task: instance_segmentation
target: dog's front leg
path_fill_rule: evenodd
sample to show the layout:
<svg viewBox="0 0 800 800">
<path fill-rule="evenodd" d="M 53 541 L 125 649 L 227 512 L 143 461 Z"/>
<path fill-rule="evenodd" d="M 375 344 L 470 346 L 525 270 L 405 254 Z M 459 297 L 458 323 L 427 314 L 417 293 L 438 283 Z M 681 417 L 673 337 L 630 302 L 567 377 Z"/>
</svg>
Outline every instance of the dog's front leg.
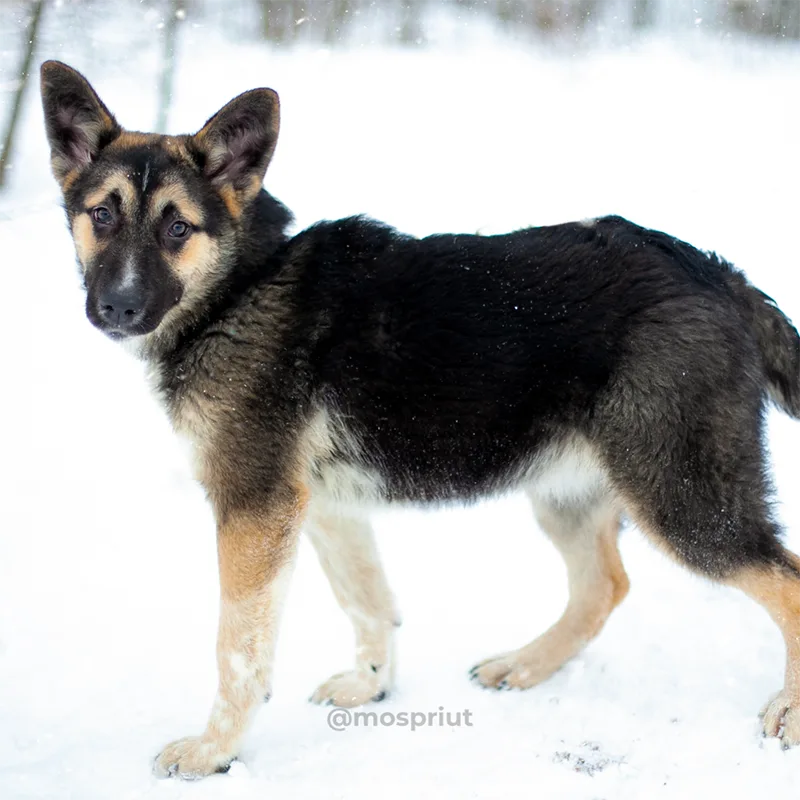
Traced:
<svg viewBox="0 0 800 800">
<path fill-rule="evenodd" d="M 181 739 L 168 745 L 156 759 L 154 770 L 159 777 L 178 776 L 185 779 L 198 779 L 213 773 L 226 771 L 237 752 L 254 712 L 270 694 L 273 657 L 280 613 L 293 564 L 298 535 L 306 503 L 303 492 L 294 491 L 281 502 L 274 502 L 261 510 L 225 514 L 218 524 L 218 543 L 221 601 L 217 654 L 219 677 L 218 691 L 205 732 L 200 736 Z"/>
</svg>

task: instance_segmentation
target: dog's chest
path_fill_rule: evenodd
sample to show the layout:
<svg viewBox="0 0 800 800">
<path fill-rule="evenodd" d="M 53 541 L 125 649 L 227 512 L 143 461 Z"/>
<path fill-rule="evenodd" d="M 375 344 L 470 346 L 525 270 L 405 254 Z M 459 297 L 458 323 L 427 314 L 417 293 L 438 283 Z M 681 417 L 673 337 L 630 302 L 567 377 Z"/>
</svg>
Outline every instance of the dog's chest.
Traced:
<svg viewBox="0 0 800 800">
<path fill-rule="evenodd" d="M 159 369 L 153 368 L 149 375 L 150 387 L 165 410 L 171 422 L 172 426 L 190 461 L 195 478 L 203 482 L 206 462 L 210 455 L 218 427 L 219 411 L 217 405 L 211 397 L 200 389 L 187 385 L 170 385 L 165 381 L 163 372 Z"/>
</svg>

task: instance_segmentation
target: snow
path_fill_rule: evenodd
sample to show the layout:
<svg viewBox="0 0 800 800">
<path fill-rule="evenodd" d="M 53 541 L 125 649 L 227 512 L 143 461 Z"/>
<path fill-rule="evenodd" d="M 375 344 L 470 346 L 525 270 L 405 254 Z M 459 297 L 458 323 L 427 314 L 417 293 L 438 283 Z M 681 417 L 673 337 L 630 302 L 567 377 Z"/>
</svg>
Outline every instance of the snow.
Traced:
<svg viewBox="0 0 800 800">
<path fill-rule="evenodd" d="M 0 209 L 0 246 L 4 269 L 0 336 L 4 374 L 2 533 L 0 537 L 0 799 L 55 798 L 409 798 L 681 798 L 791 795 L 800 774 L 800 750 L 787 752 L 759 736 L 756 711 L 782 683 L 783 645 L 776 627 L 752 601 L 681 571 L 628 529 L 621 548 L 633 584 L 630 595 L 587 651 L 544 685 L 525 693 L 482 691 L 466 679 L 469 667 L 485 656 L 523 644 L 555 620 L 566 600 L 565 571 L 520 496 L 508 497 L 469 509 L 382 513 L 376 520 L 380 548 L 402 612 L 397 690 L 372 712 L 470 712 L 473 725 L 329 729 L 326 709 L 305 702 L 318 683 L 352 663 L 352 634 L 304 540 L 280 635 L 273 700 L 260 714 L 231 773 L 191 785 L 151 777 L 151 758 L 171 739 L 200 731 L 214 696 L 217 587 L 213 519 L 181 448 L 142 379 L 142 368 L 86 322 L 69 239 L 50 179 L 40 113 L 31 91 L 10 193 Z M 208 30 L 191 28 L 183 45 L 170 129 L 193 129 L 238 91 L 266 84 L 281 92 L 284 128 L 266 185 L 296 212 L 299 224 L 364 211 L 416 234 L 452 230 L 493 232 L 614 212 L 720 251 L 800 320 L 796 246 L 800 57 L 797 47 L 690 46 L 649 39 L 619 51 L 598 48 L 575 59 L 503 38 L 487 26 L 461 44 L 412 51 L 369 46 L 339 50 L 225 43 Z M 153 83 L 124 68 L 93 70 L 89 53 L 60 54 L 85 71 L 124 125 L 150 127 Z M 794 551 L 800 551 L 800 498 L 796 491 L 800 427 L 774 413 L 769 421 L 780 513 Z"/>
</svg>

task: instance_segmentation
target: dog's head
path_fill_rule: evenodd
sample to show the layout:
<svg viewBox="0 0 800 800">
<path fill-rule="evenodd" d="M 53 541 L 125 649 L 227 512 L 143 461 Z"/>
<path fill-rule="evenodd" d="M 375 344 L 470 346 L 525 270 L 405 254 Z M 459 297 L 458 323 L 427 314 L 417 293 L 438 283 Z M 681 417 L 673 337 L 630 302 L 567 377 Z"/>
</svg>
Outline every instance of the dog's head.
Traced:
<svg viewBox="0 0 800 800">
<path fill-rule="evenodd" d="M 59 62 L 47 61 L 41 67 L 42 99 L 53 172 L 60 185 L 87 292 L 86 313 L 91 323 L 115 339 L 153 333 L 165 320 L 198 302 L 226 269 L 242 230 L 242 222 L 260 191 L 263 178 L 276 144 L 279 125 L 279 100 L 274 90 L 260 88 L 241 94 L 219 111 L 195 135 L 169 136 L 124 131 L 81 73 Z"/>
</svg>

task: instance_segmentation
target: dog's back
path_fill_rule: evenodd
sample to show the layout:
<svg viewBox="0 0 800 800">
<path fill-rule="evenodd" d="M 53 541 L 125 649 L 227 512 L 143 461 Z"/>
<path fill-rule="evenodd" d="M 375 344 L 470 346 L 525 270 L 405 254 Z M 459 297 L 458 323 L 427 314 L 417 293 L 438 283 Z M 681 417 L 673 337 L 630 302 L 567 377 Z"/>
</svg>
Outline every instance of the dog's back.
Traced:
<svg viewBox="0 0 800 800">
<path fill-rule="evenodd" d="M 394 500 L 469 499 L 520 484 L 567 441 L 577 438 L 600 447 L 605 434 L 605 408 L 620 417 L 645 409 L 664 426 L 682 425 L 685 435 L 716 408 L 733 406 L 742 394 L 757 403 L 767 383 L 764 359 L 740 298 L 758 297 L 729 264 L 668 236 L 611 216 L 594 222 L 529 229 L 501 236 L 446 235 L 417 240 L 361 217 L 318 225 L 289 242 L 285 258 L 292 264 L 293 302 L 303 310 L 286 334 L 301 345 L 309 413 L 324 412 L 337 448 L 326 457 L 370 476 L 374 499 Z M 283 361 L 297 363 L 298 351 L 286 345 Z M 714 430 L 712 435 L 729 440 L 730 430 Z"/>
</svg>

